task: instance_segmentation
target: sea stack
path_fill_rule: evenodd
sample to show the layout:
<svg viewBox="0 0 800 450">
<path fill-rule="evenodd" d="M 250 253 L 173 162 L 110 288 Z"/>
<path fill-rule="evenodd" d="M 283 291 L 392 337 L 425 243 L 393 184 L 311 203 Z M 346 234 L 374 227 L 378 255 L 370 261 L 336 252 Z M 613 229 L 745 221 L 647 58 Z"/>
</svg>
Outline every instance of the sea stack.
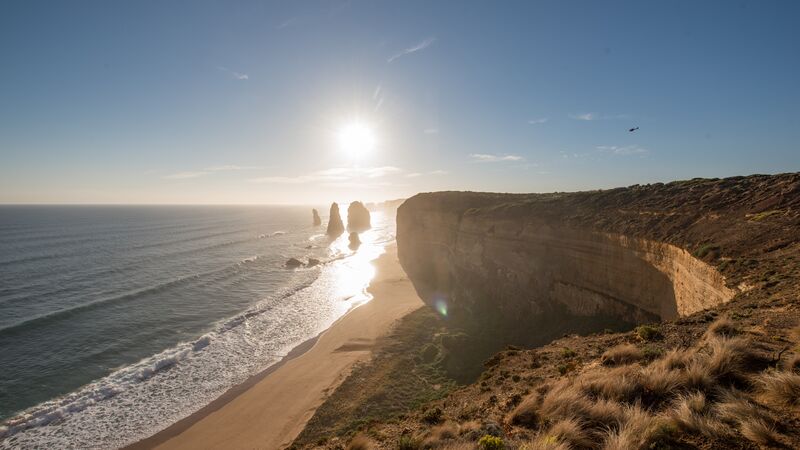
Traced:
<svg viewBox="0 0 800 450">
<path fill-rule="evenodd" d="M 349 236 L 349 248 L 353 250 L 357 250 L 361 243 L 359 236 L 357 232 L 351 232 Z"/>
<path fill-rule="evenodd" d="M 331 204 L 329 219 L 326 234 L 331 237 L 337 237 L 341 235 L 344 231 L 344 226 L 340 216 L 338 204 L 335 202 Z"/>
<path fill-rule="evenodd" d="M 312 209 L 313 221 L 313 226 L 320 226 L 321 224 L 321 219 L 316 209 Z"/>
<path fill-rule="evenodd" d="M 368 209 L 359 201 L 354 201 L 349 205 L 347 217 L 348 223 L 348 231 L 359 232 L 367 230 L 371 228 L 370 214 Z"/>
</svg>

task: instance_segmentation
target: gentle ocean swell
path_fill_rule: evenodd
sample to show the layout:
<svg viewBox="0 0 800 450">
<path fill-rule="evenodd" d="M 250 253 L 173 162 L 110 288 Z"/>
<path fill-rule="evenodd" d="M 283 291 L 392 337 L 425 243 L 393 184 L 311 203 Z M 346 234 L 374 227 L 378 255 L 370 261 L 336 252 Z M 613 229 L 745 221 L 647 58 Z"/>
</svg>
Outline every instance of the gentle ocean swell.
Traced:
<svg viewBox="0 0 800 450">
<path fill-rule="evenodd" d="M 356 253 L 348 249 L 346 234 L 332 243 L 316 229 L 308 228 L 308 210 L 298 210 L 295 219 L 274 222 L 264 209 L 236 211 L 238 220 L 231 220 L 231 211 L 178 215 L 186 228 L 197 229 L 207 223 L 219 224 L 201 232 L 205 237 L 189 232 L 181 236 L 180 227 L 170 229 L 170 236 L 153 234 L 131 237 L 123 233 L 96 243 L 88 263 L 73 267 L 67 258 L 55 258 L 58 264 L 32 265 L 37 272 L 23 281 L 0 265 L 0 278 L 15 281 L 11 288 L 26 294 L 0 293 L 0 308 L 29 315 L 0 331 L 0 361 L 7 369 L 0 376 L 2 386 L 17 386 L 6 393 L 40 395 L 44 388 L 58 394 L 7 419 L 0 428 L 0 449 L 23 448 L 116 448 L 148 436 L 201 408 L 234 386 L 281 359 L 292 347 L 320 333 L 349 309 L 370 299 L 366 289 L 373 270 L 371 262 L 381 254 L 385 245 L 393 240 L 394 222 L 379 214 L 373 216 L 374 229 L 362 234 L 363 245 Z M 289 270 L 282 266 L 289 256 L 324 260 L 318 267 Z M 66 390 L 60 388 L 90 375 L 98 374 Z M 112 222 L 109 229 L 137 228 L 135 224 L 123 228 Z M 30 316 L 30 311 L 45 310 L 43 316 Z M 227 233 L 245 223 L 244 232 Z M 20 405 L 25 397 L 7 397 Z M 133 249 L 119 255 L 120 248 Z M 144 354 L 142 348 L 156 349 Z"/>
</svg>

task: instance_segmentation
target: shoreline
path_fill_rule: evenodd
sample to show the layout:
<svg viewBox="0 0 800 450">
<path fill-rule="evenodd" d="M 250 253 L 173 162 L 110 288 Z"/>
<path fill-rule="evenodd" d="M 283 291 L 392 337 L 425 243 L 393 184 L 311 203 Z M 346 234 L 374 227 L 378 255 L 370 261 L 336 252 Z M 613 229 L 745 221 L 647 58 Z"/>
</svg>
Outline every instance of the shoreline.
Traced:
<svg viewBox="0 0 800 450">
<path fill-rule="evenodd" d="M 367 289 L 373 296 L 372 300 L 350 310 L 320 334 L 298 345 L 279 361 L 238 385 L 234 386 L 206 406 L 156 433 L 122 448 L 126 450 L 220 448 L 282 448 L 290 445 L 326 398 L 348 376 L 353 365 L 370 357 L 374 340 L 388 332 L 396 321 L 423 305 L 397 260 L 396 242 L 386 246 L 386 252 L 375 260 L 376 274 Z"/>
<path fill-rule="evenodd" d="M 148 437 L 122 447 L 121 450 L 145 450 L 155 448 L 172 438 L 182 433 L 210 414 L 222 408 L 231 401 L 277 370 L 287 362 L 304 354 L 310 349 L 328 329 L 292 348 L 287 354 L 274 364 L 258 373 L 253 375 L 241 383 L 231 387 L 221 395 L 210 403 L 186 417 L 171 424 L 166 428 Z M 331 325 L 332 328 L 341 318 Z M 352 312 L 348 311 L 345 316 Z"/>
</svg>

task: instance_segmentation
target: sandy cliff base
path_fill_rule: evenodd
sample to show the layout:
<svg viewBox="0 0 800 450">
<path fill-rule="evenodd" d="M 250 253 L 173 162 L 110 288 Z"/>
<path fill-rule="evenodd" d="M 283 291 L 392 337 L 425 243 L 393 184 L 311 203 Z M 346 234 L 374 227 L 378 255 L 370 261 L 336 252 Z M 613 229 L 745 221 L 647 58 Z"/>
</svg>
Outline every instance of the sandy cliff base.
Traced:
<svg viewBox="0 0 800 450">
<path fill-rule="evenodd" d="M 277 449 L 289 446 L 325 399 L 346 377 L 355 363 L 370 356 L 375 339 L 385 334 L 396 320 L 423 306 L 397 259 L 396 248 L 393 244 L 377 261 L 377 273 L 368 290 L 374 297 L 372 301 L 351 311 L 320 336 L 309 350 L 301 355 L 289 360 L 220 407 L 199 418 L 195 417 L 189 425 L 180 423 L 132 447 L 168 449 Z"/>
</svg>

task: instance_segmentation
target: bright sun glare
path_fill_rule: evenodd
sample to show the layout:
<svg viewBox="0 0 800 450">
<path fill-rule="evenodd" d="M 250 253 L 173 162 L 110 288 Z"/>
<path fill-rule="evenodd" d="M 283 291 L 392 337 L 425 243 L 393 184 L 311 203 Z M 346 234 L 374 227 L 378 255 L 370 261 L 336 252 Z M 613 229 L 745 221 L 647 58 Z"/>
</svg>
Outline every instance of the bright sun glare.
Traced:
<svg viewBox="0 0 800 450">
<path fill-rule="evenodd" d="M 342 150 L 352 157 L 359 157 L 372 151 L 375 146 L 375 137 L 373 131 L 367 126 L 362 123 L 355 122 L 346 125 L 340 129 L 338 135 L 339 145 Z"/>
</svg>

